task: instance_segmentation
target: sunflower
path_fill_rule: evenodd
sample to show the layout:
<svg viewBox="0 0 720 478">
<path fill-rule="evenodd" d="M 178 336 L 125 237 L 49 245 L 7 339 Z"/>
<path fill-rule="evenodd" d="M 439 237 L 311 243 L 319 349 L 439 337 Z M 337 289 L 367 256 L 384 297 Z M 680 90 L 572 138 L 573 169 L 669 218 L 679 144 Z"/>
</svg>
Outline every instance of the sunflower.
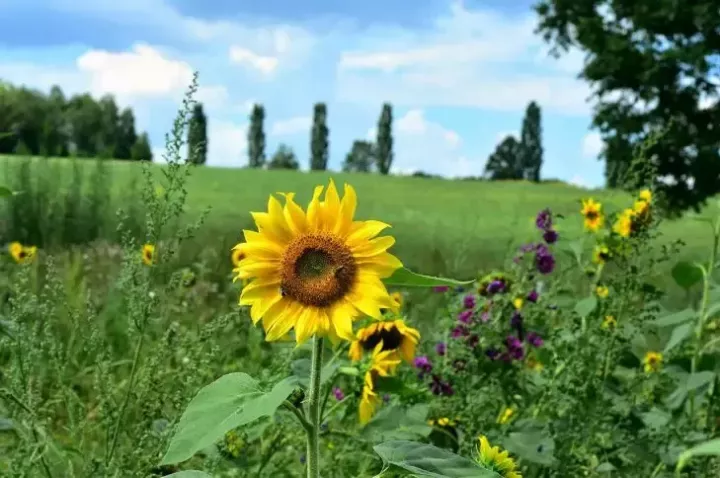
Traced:
<svg viewBox="0 0 720 478">
<path fill-rule="evenodd" d="M 609 260 L 610 256 L 610 251 L 608 247 L 604 244 L 600 244 L 595 246 L 593 253 L 593 262 L 596 264 L 605 264 Z"/>
<path fill-rule="evenodd" d="M 259 231 L 244 231 L 245 242 L 242 249 L 245 255 L 236 268 L 236 279 L 253 279 L 241 292 L 239 304 L 251 306 L 250 315 L 255 324 L 262 318 L 268 341 L 276 340 L 294 328 L 297 344 L 302 343 L 314 335 L 353 340 L 352 323 L 361 314 L 380 319 L 382 308 L 390 309 L 395 305 L 381 279 L 391 276 L 403 264 L 387 251 L 396 241 L 391 237 L 375 237 L 390 225 L 377 221 L 353 221 L 357 200 L 355 190 L 347 184 L 341 200 L 331 179 L 324 198 L 320 199 L 324 186 L 316 187 L 306 212 L 295 202 L 293 193 L 284 193 L 285 205 L 272 195 L 268 202 L 268 212 L 257 212 L 252 214 Z"/>
<path fill-rule="evenodd" d="M 603 299 L 607 298 L 609 294 L 609 290 L 607 286 L 603 286 L 601 285 L 602 286 L 597 286 L 595 291 L 597 296 L 602 299 Z"/>
<path fill-rule="evenodd" d="M 356 337 L 350 346 L 349 355 L 350 359 L 354 361 L 358 361 L 362 359 L 364 353 L 375 349 L 378 344 L 383 343 L 383 351 L 388 351 L 394 356 L 402 359 L 409 363 L 412 363 L 420 336 L 419 331 L 407 325 L 403 319 L 399 319 L 392 321 L 380 321 L 374 322 L 368 326 L 358 330 Z"/>
<path fill-rule="evenodd" d="M 231 260 L 234 267 L 235 268 L 237 268 L 241 260 L 245 258 L 245 253 L 244 255 L 242 244 L 238 244 L 232 249 L 231 254 Z"/>
<path fill-rule="evenodd" d="M 658 372 L 662 364 L 663 356 L 660 352 L 648 351 L 645 355 L 643 361 L 644 369 L 645 373 Z"/>
<path fill-rule="evenodd" d="M 602 323 L 601 328 L 605 330 L 613 330 L 617 325 L 617 321 L 614 316 L 610 315 L 607 315 L 604 319 Z"/>
<path fill-rule="evenodd" d="M 649 203 L 652 201 L 652 197 L 653 197 L 652 193 L 650 189 L 642 189 L 638 195 L 638 198 L 642 201 Z"/>
<path fill-rule="evenodd" d="M 543 364 L 539 360 L 534 357 L 529 357 L 526 361 L 526 366 L 531 370 L 540 372 L 544 367 Z"/>
<path fill-rule="evenodd" d="M 514 408 L 510 407 L 505 407 L 501 412 L 498 417 L 496 421 L 497 423 L 502 425 L 507 423 L 511 420 L 515 413 L 515 412 Z"/>
<path fill-rule="evenodd" d="M 582 201 L 582 206 L 581 213 L 584 217 L 584 226 L 586 230 L 593 232 L 597 232 L 604 223 L 604 216 L 602 212 L 602 207 L 601 203 L 595 201 L 591 198 Z"/>
<path fill-rule="evenodd" d="M 520 297 L 513 299 L 513 305 L 516 310 L 521 310 L 524 302 L 522 298 Z"/>
<path fill-rule="evenodd" d="M 13 242 L 9 244 L 8 249 L 9 253 L 16 263 L 21 264 L 32 262 L 36 254 L 37 250 L 37 246 L 25 246 L 18 242 Z"/>
<path fill-rule="evenodd" d="M 150 265 L 154 262 L 155 258 L 155 246 L 152 244 L 145 244 L 142 248 L 142 260 L 145 265 Z"/>
<path fill-rule="evenodd" d="M 490 443 L 485 436 L 479 436 L 479 447 L 476 460 L 481 464 L 495 472 L 503 478 L 522 478 L 522 475 L 517 470 L 517 466 L 514 460 L 509 457 L 508 451 L 504 450 L 501 452 L 498 446 L 491 447 Z"/>
<path fill-rule="evenodd" d="M 359 420 L 362 425 L 366 424 L 372 417 L 381 401 L 375 392 L 375 382 L 378 377 L 387 377 L 393 374 L 400 360 L 395 358 L 392 351 L 388 350 L 383 350 L 383 344 L 381 340 L 375 347 L 372 354 L 370 365 L 364 376 L 364 383 L 358 411 L 359 413 Z"/>
<path fill-rule="evenodd" d="M 624 238 L 629 237 L 633 231 L 633 221 L 635 213 L 632 209 L 628 208 L 623 211 L 618 217 L 615 222 L 613 226 L 613 231 L 618 235 Z"/>
</svg>

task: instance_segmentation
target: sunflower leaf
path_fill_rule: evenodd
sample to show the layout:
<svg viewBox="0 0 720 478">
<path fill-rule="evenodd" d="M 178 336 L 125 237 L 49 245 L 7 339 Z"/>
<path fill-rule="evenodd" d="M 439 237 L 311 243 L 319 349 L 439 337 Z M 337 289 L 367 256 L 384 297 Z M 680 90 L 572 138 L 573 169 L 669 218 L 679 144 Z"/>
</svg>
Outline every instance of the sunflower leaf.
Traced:
<svg viewBox="0 0 720 478">
<path fill-rule="evenodd" d="M 697 456 L 720 456 L 720 438 L 702 443 L 686 450 L 681 453 L 676 466 L 676 470 L 681 471 L 690 459 Z"/>
<path fill-rule="evenodd" d="M 270 417 L 298 385 L 297 377 L 289 377 L 275 384 L 270 391 L 263 391 L 256 380 L 244 373 L 230 373 L 221 377 L 214 382 L 202 388 L 192 400 L 181 417 L 167 451 L 160 465 L 180 463 L 190 458 L 199 451 L 211 445 L 224 436 L 226 432 L 264 417 Z"/>
<path fill-rule="evenodd" d="M 678 286 L 686 290 L 691 288 L 696 284 L 702 281 L 704 273 L 702 267 L 695 263 L 684 261 L 680 261 L 671 269 L 671 275 Z"/>
<path fill-rule="evenodd" d="M 437 277 L 416 273 L 406 268 L 400 268 L 395 271 L 392 276 L 383 280 L 386 285 L 401 287 L 425 287 L 448 286 L 464 286 L 472 284 L 473 280 L 466 281 Z"/>
<path fill-rule="evenodd" d="M 5 198 L 13 196 L 13 194 L 14 194 L 12 190 L 4 186 L 0 186 L 0 198 Z"/>
<path fill-rule="evenodd" d="M 451 452 L 428 444 L 402 440 L 395 440 L 376 445 L 373 449 L 379 455 L 386 467 L 391 466 L 398 467 L 411 473 L 416 476 L 438 478 L 500 478 L 499 474 L 482 466 L 474 461 Z"/>
</svg>

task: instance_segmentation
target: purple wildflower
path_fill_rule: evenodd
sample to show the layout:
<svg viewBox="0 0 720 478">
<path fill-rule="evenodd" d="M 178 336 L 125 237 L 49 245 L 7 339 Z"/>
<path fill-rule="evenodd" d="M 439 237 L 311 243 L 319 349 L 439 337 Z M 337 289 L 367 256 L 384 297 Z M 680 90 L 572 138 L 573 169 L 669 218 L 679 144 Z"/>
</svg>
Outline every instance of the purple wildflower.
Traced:
<svg viewBox="0 0 720 478">
<path fill-rule="evenodd" d="M 531 252 L 535 250 L 536 246 L 534 243 L 529 243 L 521 246 L 519 250 L 524 253 L 526 253 Z"/>
<path fill-rule="evenodd" d="M 414 360 L 414 367 L 418 369 L 423 373 L 430 373 L 432 370 L 432 365 L 430 361 L 427 356 L 417 356 Z"/>
<path fill-rule="evenodd" d="M 490 316 L 489 312 L 485 311 L 487 312 L 483 312 L 480 317 L 481 321 L 484 323 L 488 322 L 490 320 Z"/>
<path fill-rule="evenodd" d="M 469 347 L 474 349 L 479 343 L 479 337 L 476 333 L 467 338 L 467 344 Z"/>
<path fill-rule="evenodd" d="M 505 342 L 508 349 L 517 348 L 523 347 L 522 346 L 522 342 L 516 337 L 511 335 L 507 337 Z"/>
<path fill-rule="evenodd" d="M 461 286 L 457 286 L 455 289 L 455 290 L 456 293 L 460 293 L 464 292 L 465 288 Z"/>
<path fill-rule="evenodd" d="M 537 214 L 536 219 L 536 228 L 543 230 L 549 230 L 552 226 L 552 214 L 549 208 L 545 208 L 547 209 L 542 210 Z"/>
<path fill-rule="evenodd" d="M 444 286 L 440 285 L 442 286 L 437 286 L 433 287 L 433 291 L 437 293 L 443 293 L 448 291 L 449 289 L 449 287 L 448 286 Z"/>
<path fill-rule="evenodd" d="M 492 295 L 493 294 L 500 293 L 505 291 L 505 285 L 504 281 L 500 280 L 494 280 L 488 285 L 487 289 L 488 293 Z"/>
<path fill-rule="evenodd" d="M 520 347 L 516 348 L 508 349 L 508 353 L 512 359 L 519 360 L 523 359 L 525 354 L 524 350 L 521 345 Z"/>
<path fill-rule="evenodd" d="M 469 331 L 468 328 L 463 325 L 459 325 L 454 328 L 451 333 L 452 338 L 456 339 L 462 337 L 469 335 Z"/>
<path fill-rule="evenodd" d="M 472 295 L 466 295 L 464 298 L 464 307 L 467 309 L 472 309 L 475 307 L 476 303 L 475 297 Z"/>
<path fill-rule="evenodd" d="M 473 310 L 468 309 L 463 311 L 458 314 L 458 321 L 465 324 L 469 324 L 472 320 L 473 314 Z"/>
<path fill-rule="evenodd" d="M 535 332 L 529 332 L 527 336 L 527 342 L 534 347 L 541 347 L 543 344 L 543 340 L 541 336 Z"/>
<path fill-rule="evenodd" d="M 550 230 L 546 230 L 543 234 L 543 238 L 546 243 L 551 244 L 557 242 L 558 238 L 558 234 L 555 230 L 549 229 Z"/>
<path fill-rule="evenodd" d="M 555 260 L 553 256 L 549 252 L 543 253 L 537 252 L 535 258 L 535 264 L 538 271 L 542 274 L 550 274 L 554 270 L 555 264 Z"/>
<path fill-rule="evenodd" d="M 485 353 L 488 358 L 492 360 L 496 360 L 500 354 L 499 350 L 495 348 L 488 348 Z"/>
<path fill-rule="evenodd" d="M 435 349 L 436 353 L 441 356 L 444 356 L 446 352 L 446 345 L 444 342 L 440 342 L 436 344 Z"/>
<path fill-rule="evenodd" d="M 334 396 L 336 400 L 340 401 L 344 399 L 345 396 L 341 388 L 337 387 L 334 387 L 332 391 Z"/>
<path fill-rule="evenodd" d="M 536 303 L 538 301 L 539 297 L 539 295 L 537 291 L 535 290 L 531 290 L 526 297 L 527 300 L 532 303 Z"/>
</svg>

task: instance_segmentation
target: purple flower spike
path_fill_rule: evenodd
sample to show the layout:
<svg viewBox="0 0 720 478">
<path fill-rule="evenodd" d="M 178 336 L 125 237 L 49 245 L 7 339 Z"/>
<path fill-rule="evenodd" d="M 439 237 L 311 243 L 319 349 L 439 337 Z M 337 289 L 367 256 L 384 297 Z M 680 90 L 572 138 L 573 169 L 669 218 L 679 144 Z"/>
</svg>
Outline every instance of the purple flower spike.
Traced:
<svg viewBox="0 0 720 478">
<path fill-rule="evenodd" d="M 340 388 L 336 386 L 336 387 L 333 388 L 333 394 L 336 400 L 340 401 L 344 399 L 345 396 L 343 392 Z"/>
<path fill-rule="evenodd" d="M 466 295 L 464 298 L 464 307 L 467 309 L 472 309 L 475 307 L 476 303 L 475 297 L 472 295 Z"/>
<path fill-rule="evenodd" d="M 471 323 L 473 315 L 473 311 L 471 310 L 464 310 L 458 314 L 458 321 L 464 324 L 468 324 Z"/>
<path fill-rule="evenodd" d="M 506 338 L 506 345 L 508 349 L 519 348 L 523 347 L 521 341 L 516 337 L 511 335 Z"/>
<path fill-rule="evenodd" d="M 509 349 L 508 352 L 511 358 L 517 360 L 521 360 L 523 359 L 525 354 L 524 350 L 521 345 L 521 347 Z"/>
<path fill-rule="evenodd" d="M 452 338 L 456 339 L 462 337 L 469 335 L 469 331 L 468 328 L 462 325 L 459 325 L 452 330 L 451 334 Z"/>
<path fill-rule="evenodd" d="M 448 291 L 450 287 L 446 286 L 435 286 L 434 288 L 433 286 L 433 291 L 437 293 L 443 293 Z"/>
<path fill-rule="evenodd" d="M 432 370 L 432 365 L 430 361 L 427 356 L 417 356 L 414 360 L 414 367 L 418 369 L 423 373 L 430 373 Z"/>
<path fill-rule="evenodd" d="M 512 316 L 510 322 L 511 327 L 517 329 L 521 328 L 523 323 L 523 318 L 521 314 L 517 311 L 515 311 Z"/>
<path fill-rule="evenodd" d="M 492 295 L 493 294 L 504 292 L 505 288 L 505 284 L 503 281 L 499 280 L 494 280 L 488 285 L 487 289 L 488 293 Z"/>
<path fill-rule="evenodd" d="M 446 352 L 446 344 L 442 342 L 440 342 L 436 344 L 435 349 L 436 353 L 441 356 L 444 356 Z"/>
<path fill-rule="evenodd" d="M 555 264 L 555 260 L 551 253 L 542 253 L 538 252 L 535 257 L 535 264 L 538 271 L 542 274 L 550 274 L 554 270 Z"/>
<path fill-rule="evenodd" d="M 558 234 L 555 230 L 549 229 L 543 233 L 543 237 L 544 241 L 548 244 L 554 244 L 558 239 Z"/>
<path fill-rule="evenodd" d="M 539 295 L 537 291 L 535 290 L 533 290 L 528 293 L 527 297 L 526 297 L 528 301 L 532 303 L 536 303 L 538 301 L 539 297 Z"/>
<path fill-rule="evenodd" d="M 549 230 L 552 226 L 552 214 L 549 208 L 546 208 L 538 213 L 536 217 L 536 227 L 541 230 Z"/>
<path fill-rule="evenodd" d="M 529 332 L 527 336 L 527 342 L 534 347 L 538 348 L 542 346 L 544 342 L 541 336 L 535 332 Z"/>
</svg>

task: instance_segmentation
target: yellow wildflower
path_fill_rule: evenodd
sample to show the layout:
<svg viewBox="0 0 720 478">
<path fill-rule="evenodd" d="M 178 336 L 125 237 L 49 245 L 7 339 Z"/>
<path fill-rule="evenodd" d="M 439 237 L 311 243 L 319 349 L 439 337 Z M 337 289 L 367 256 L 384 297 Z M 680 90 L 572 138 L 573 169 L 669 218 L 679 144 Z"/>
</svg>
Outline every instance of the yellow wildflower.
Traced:
<svg viewBox="0 0 720 478">
<path fill-rule="evenodd" d="M 582 206 L 581 213 L 584 217 L 584 225 L 585 229 L 591 232 L 596 232 L 601 228 L 604 223 L 604 216 L 602 212 L 602 207 L 601 203 L 595 201 L 591 198 L 582 201 Z"/>
<path fill-rule="evenodd" d="M 646 373 L 657 372 L 661 368 L 663 357 L 662 353 L 652 351 L 648 351 L 645 355 L 643 361 L 644 366 L 644 370 Z"/>
<path fill-rule="evenodd" d="M 507 407 L 502 410 L 497 419 L 497 423 L 502 425 L 507 423 L 511 420 L 515 413 L 514 409 L 510 407 Z"/>
<path fill-rule="evenodd" d="M 610 256 L 610 252 L 608 247 L 604 244 L 600 244 L 595 246 L 593 253 L 593 262 L 596 264 L 605 264 Z"/>
<path fill-rule="evenodd" d="M 603 299 L 607 298 L 609 294 L 609 290 L 607 286 L 597 286 L 596 289 L 596 294 L 599 298 Z"/>
<path fill-rule="evenodd" d="M 513 300 L 513 306 L 514 306 L 516 310 L 520 310 L 522 308 L 523 304 L 523 299 L 519 297 Z"/>
<path fill-rule="evenodd" d="M 615 317 L 611 315 L 607 315 L 604 319 L 601 328 L 605 330 L 611 330 L 615 328 L 617 324 Z"/>
</svg>

